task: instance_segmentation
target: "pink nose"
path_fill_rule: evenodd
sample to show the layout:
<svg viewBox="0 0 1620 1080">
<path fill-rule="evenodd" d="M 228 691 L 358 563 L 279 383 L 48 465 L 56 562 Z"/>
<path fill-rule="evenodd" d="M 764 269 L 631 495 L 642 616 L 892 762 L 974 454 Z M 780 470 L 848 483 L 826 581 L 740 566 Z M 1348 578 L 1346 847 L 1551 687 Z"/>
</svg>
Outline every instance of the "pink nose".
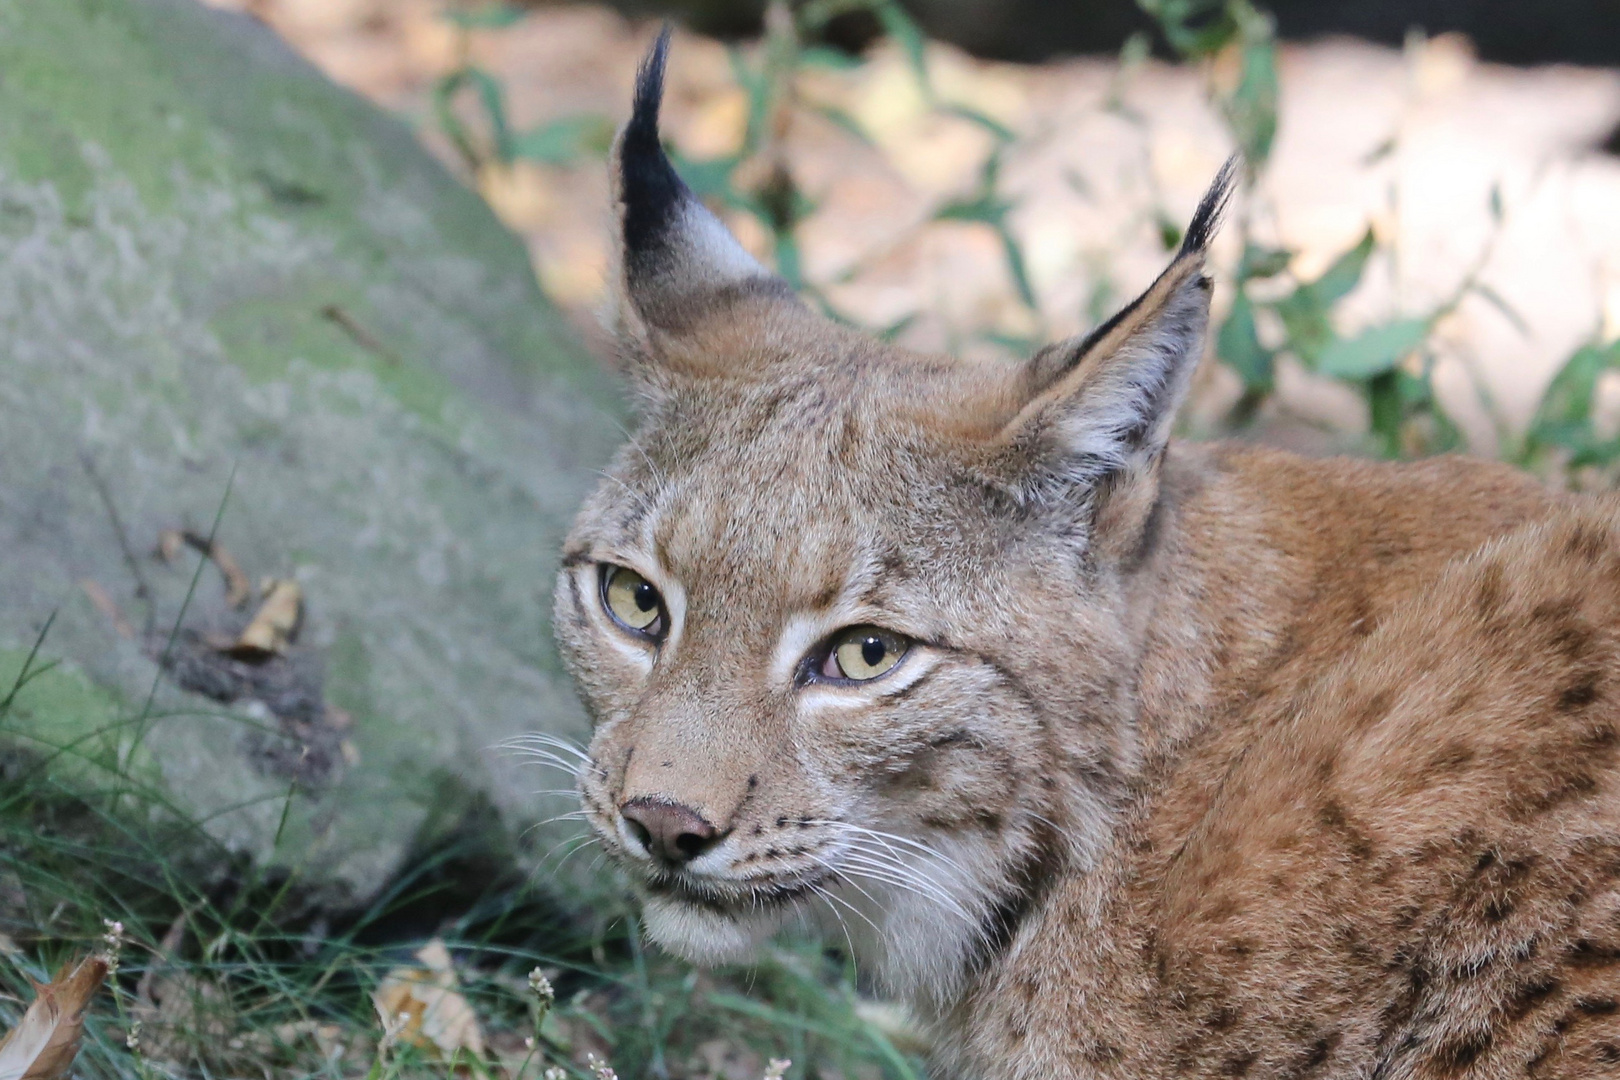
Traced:
<svg viewBox="0 0 1620 1080">
<path fill-rule="evenodd" d="M 620 808 L 629 831 L 654 857 L 672 865 L 679 865 L 690 861 L 709 848 L 717 836 L 717 830 L 696 811 L 672 800 L 643 796 L 628 801 Z"/>
</svg>

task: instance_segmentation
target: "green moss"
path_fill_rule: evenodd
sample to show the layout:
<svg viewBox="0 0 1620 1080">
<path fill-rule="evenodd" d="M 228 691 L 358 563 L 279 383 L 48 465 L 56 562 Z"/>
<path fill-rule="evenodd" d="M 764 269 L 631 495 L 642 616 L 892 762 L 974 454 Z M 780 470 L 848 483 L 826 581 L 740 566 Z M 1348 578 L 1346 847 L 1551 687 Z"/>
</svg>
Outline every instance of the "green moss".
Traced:
<svg viewBox="0 0 1620 1080">
<path fill-rule="evenodd" d="M 16 686 L 17 692 L 0 716 L 0 740 L 28 756 L 30 769 L 49 775 L 54 781 L 85 785 L 101 791 L 152 783 L 158 779 L 149 753 L 136 753 L 133 760 L 125 761 L 139 714 L 103 687 L 91 681 L 75 665 L 58 663 L 35 655 L 25 684 L 17 686 L 32 650 L 0 649 L 0 696 L 3 701 Z"/>
<path fill-rule="evenodd" d="M 96 176 L 117 177 L 153 212 L 180 212 L 199 182 L 221 185 L 233 193 L 235 216 L 273 215 L 321 237 L 332 246 L 332 255 L 368 275 L 381 274 L 430 295 L 440 291 L 433 280 L 416 278 L 399 257 L 424 251 L 465 260 L 500 284 L 479 306 L 501 349 L 538 377 L 559 378 L 608 407 L 612 399 L 604 382 L 534 286 L 524 250 L 498 226 L 480 198 L 457 183 L 424 171 L 421 153 L 408 129 L 349 93 L 317 78 L 304 64 L 277 48 L 244 49 L 244 34 L 219 32 L 233 18 L 170 0 L 0 0 L 0 94 L 9 122 L 0 125 L 0 164 L 17 179 L 53 184 L 70 214 L 86 213 L 85 198 Z M 513 299 L 532 311 L 528 318 L 511 318 Z M 400 349 L 408 361 L 413 351 L 408 341 Z"/>
<path fill-rule="evenodd" d="M 36 151 L 29 154 L 26 142 L 12 162 L 36 178 L 57 180 L 76 171 L 68 147 L 94 147 L 155 206 L 172 195 L 171 169 L 208 169 L 215 156 L 199 101 L 187 99 L 170 75 L 176 64 L 155 62 L 190 43 L 182 39 L 164 45 L 152 39 L 151 28 L 129 4 L 105 0 L 57 0 L 48 4 L 9 5 L 0 11 L 0 68 L 6 72 L 6 96 L 30 102 L 31 130 L 20 137 L 32 142 Z"/>
<path fill-rule="evenodd" d="M 327 372 L 358 370 L 369 372 L 395 402 L 429 423 L 441 436 L 453 433 L 444 407 L 455 395 L 454 388 L 441 373 L 425 365 L 406 362 L 392 346 L 366 324 L 381 325 L 371 317 L 363 299 L 351 294 L 340 301 L 334 297 L 335 290 L 317 286 L 307 291 L 281 291 L 273 297 L 237 302 L 216 316 L 210 324 L 234 364 L 253 382 L 266 383 L 287 379 L 300 365 Z M 336 398 L 331 405 L 339 410 L 352 407 Z"/>
</svg>

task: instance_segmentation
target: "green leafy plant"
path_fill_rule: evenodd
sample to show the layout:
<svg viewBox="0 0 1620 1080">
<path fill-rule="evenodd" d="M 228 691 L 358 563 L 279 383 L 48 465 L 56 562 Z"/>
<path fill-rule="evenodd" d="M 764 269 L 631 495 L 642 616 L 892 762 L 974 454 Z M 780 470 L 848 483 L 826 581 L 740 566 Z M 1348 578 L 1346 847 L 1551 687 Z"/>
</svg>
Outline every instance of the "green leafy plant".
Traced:
<svg viewBox="0 0 1620 1080">
<path fill-rule="evenodd" d="M 1306 369 L 1354 387 L 1367 403 L 1371 448 L 1386 457 L 1411 456 L 1460 447 L 1461 435 L 1435 396 L 1432 381 L 1434 357 L 1427 344 L 1437 322 L 1479 285 L 1476 271 L 1453 297 L 1424 315 L 1398 315 L 1349 335 L 1336 327 L 1335 309 L 1360 283 L 1367 265 L 1379 249 L 1371 228 L 1315 279 L 1302 279 L 1292 269 L 1295 253 L 1255 242 L 1247 213 L 1232 222 L 1244 245 L 1233 282 L 1234 299 L 1215 336 L 1217 357 L 1241 379 L 1243 392 L 1227 421 L 1235 428 L 1251 423 L 1275 391 L 1277 359 L 1288 355 Z M 1247 0 L 1139 0 L 1140 6 L 1154 17 L 1168 44 L 1184 59 L 1211 68 L 1210 96 L 1245 161 L 1245 186 L 1252 193 L 1267 166 L 1277 130 L 1278 88 L 1274 21 Z"/>
<path fill-rule="evenodd" d="M 1603 344 L 1592 342 L 1579 347 L 1561 367 L 1545 391 L 1515 457 L 1525 467 L 1556 467 L 1571 475 L 1592 468 L 1610 470 L 1620 458 L 1620 435 L 1602 436 L 1596 429 L 1594 418 L 1600 380 L 1607 372 L 1620 371 L 1620 339 Z M 1610 476 L 1604 486 L 1613 484 Z"/>
<path fill-rule="evenodd" d="M 799 74 L 817 67 L 847 69 L 864 61 L 817 44 L 831 20 L 856 11 L 867 13 L 901 49 L 925 101 L 939 111 L 967 120 L 991 135 L 973 187 L 935 207 L 928 221 L 976 223 L 993 232 L 1003 252 L 1008 282 L 1032 332 L 1013 336 L 982 331 L 977 338 L 1016 354 L 1025 353 L 1045 335 L 1045 324 L 1021 241 L 1011 223 L 1018 201 L 1004 190 L 1003 166 L 1020 147 L 1019 135 L 972 107 L 940 101 L 930 73 L 925 37 L 896 0 L 810 0 L 772 8 L 763 49 L 731 48 L 731 74 L 748 101 L 745 131 L 737 151 L 705 160 L 676 156 L 679 169 L 699 195 L 718 207 L 751 217 L 762 227 L 779 273 L 831 315 L 845 320 L 821 286 L 804 275 L 798 232 L 819 207 L 799 186 L 781 149 L 796 110 L 813 112 L 863 141 L 860 125 L 833 106 L 804 98 Z M 1433 334 L 1438 323 L 1469 296 L 1482 298 L 1518 324 L 1517 316 L 1479 277 L 1489 250 L 1453 294 L 1426 311 L 1396 313 L 1352 332 L 1342 328 L 1341 304 L 1359 287 L 1372 260 L 1394 256 L 1370 228 L 1314 279 L 1296 273 L 1296 253 L 1257 241 L 1246 208 L 1227 225 L 1240 236 L 1242 254 L 1232 276 L 1232 301 L 1214 335 L 1216 358 L 1237 376 L 1243 391 L 1225 421 L 1234 431 L 1255 423 L 1275 394 L 1277 366 L 1282 359 L 1354 389 L 1367 404 L 1368 450 L 1392 458 L 1459 448 L 1462 436 L 1435 393 Z M 1209 97 L 1245 162 L 1244 183 L 1252 197 L 1268 167 L 1278 123 L 1277 43 L 1273 18 L 1250 0 L 1138 0 L 1173 54 L 1206 70 Z M 564 167 L 595 160 L 611 142 L 611 121 L 596 115 L 568 116 L 526 133 L 511 130 L 498 82 L 466 63 L 441 80 L 434 97 L 440 126 L 472 168 L 524 159 Z M 1506 446 L 1505 455 L 1528 463 L 1561 462 L 1566 472 L 1608 463 L 1620 451 L 1592 433 L 1589 413 L 1571 420 L 1571 410 L 1589 409 L 1591 394 L 1571 396 L 1570 388 L 1607 352 L 1597 344 L 1571 358 L 1521 445 Z M 464 33 L 510 25 L 516 10 L 498 3 L 454 15 Z M 1139 34 L 1121 50 L 1121 71 L 1130 70 L 1148 53 L 1150 42 Z M 1161 207 L 1153 217 L 1167 250 L 1180 242 L 1176 220 Z M 1103 273 L 1087 311 L 1093 321 L 1104 316 L 1112 290 Z M 919 314 L 914 312 L 874 331 L 892 337 L 904 331 Z M 1133 122 L 1141 122 L 1116 94 L 1108 107 Z M 1500 194 L 1492 191 L 1490 209 L 1499 225 L 1503 212 Z M 856 264 L 829 284 L 853 281 L 865 264 Z M 476 130 L 462 119 L 469 107 L 479 119 Z M 1392 139 L 1377 156 L 1396 148 Z"/>
<path fill-rule="evenodd" d="M 524 17 L 524 8 L 498 1 L 492 3 L 452 7 L 443 15 L 457 30 L 459 63 L 434 83 L 430 97 L 437 127 L 453 146 L 469 171 L 475 174 L 492 163 L 507 165 L 519 160 L 564 166 L 605 157 L 613 137 L 613 123 L 597 113 L 567 116 L 526 131 L 516 131 L 509 120 L 504 89 L 497 78 L 470 60 L 470 34 L 477 31 L 496 31 L 512 26 Z M 463 116 L 469 107 L 476 125 Z"/>
</svg>

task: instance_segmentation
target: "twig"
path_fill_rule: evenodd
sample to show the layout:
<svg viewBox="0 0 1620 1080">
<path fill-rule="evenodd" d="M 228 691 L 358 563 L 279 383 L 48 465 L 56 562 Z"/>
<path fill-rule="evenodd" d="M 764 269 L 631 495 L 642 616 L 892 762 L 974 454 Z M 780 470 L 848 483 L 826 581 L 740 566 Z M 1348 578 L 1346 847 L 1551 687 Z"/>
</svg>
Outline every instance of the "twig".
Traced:
<svg viewBox="0 0 1620 1080">
<path fill-rule="evenodd" d="M 335 304 L 329 304 L 320 309 L 321 316 L 334 324 L 362 348 L 377 355 L 391 366 L 401 365 L 401 357 L 389 348 L 341 307 Z"/>
<path fill-rule="evenodd" d="M 92 603 L 111 623 L 116 633 L 121 637 L 132 641 L 135 637 L 135 631 L 126 619 L 116 602 L 99 583 L 90 578 L 80 579 L 79 586 Z"/>
<path fill-rule="evenodd" d="M 227 591 L 226 602 L 233 608 L 240 608 L 252 598 L 252 589 L 248 577 L 235 559 L 214 536 L 201 534 L 188 530 L 182 530 L 179 535 L 185 543 L 214 563 L 224 577 Z"/>
<path fill-rule="evenodd" d="M 109 487 L 99 471 L 92 455 L 87 449 L 80 453 L 81 463 L 103 504 L 114 532 L 124 560 L 136 583 L 135 596 L 142 601 L 145 608 L 144 633 L 150 634 L 155 620 L 153 596 L 132 546 Z"/>
</svg>

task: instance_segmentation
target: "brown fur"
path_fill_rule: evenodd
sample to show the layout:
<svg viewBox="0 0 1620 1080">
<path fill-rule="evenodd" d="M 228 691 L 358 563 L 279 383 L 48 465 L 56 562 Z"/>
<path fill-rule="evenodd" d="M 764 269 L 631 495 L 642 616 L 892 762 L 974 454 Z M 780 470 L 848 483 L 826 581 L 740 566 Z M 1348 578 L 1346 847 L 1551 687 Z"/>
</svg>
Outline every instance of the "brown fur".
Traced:
<svg viewBox="0 0 1620 1080">
<path fill-rule="evenodd" d="M 935 1026 L 940 1071 L 982 1077 L 1576 1077 L 1620 1069 L 1620 519 L 1611 506 L 1552 495 L 1506 467 L 1452 458 L 1401 466 L 1169 442 L 1168 428 L 1202 348 L 1208 300 L 1202 249 L 1225 194 L 1218 183 L 1176 260 L 1144 297 L 1094 339 L 1056 345 L 1024 365 L 979 365 L 899 350 L 822 321 L 725 240 L 694 200 L 625 156 L 659 153 L 643 122 L 641 142 L 621 149 L 622 189 L 684 200 L 628 243 L 622 326 L 642 417 L 569 539 L 556 593 L 558 638 L 598 728 L 579 782 L 586 815 L 645 898 L 650 936 L 699 962 L 740 958 L 781 924 L 802 918 L 846 937 L 863 967 Z M 913 642 L 894 670 L 865 684 L 830 683 L 816 675 L 829 634 L 871 623 Z M 600 598 L 605 567 L 633 568 L 663 594 L 668 636 L 646 640 L 614 624 Z M 689 863 L 654 857 L 633 816 L 653 807 L 664 821 L 702 823 L 705 846 Z"/>
<path fill-rule="evenodd" d="M 1209 639 L 1246 644 L 1199 704 L 1185 700 L 1142 722 L 1166 736 L 1098 870 L 1055 882 L 1000 964 L 958 1004 L 949 1053 L 973 1074 L 993 1076 L 1587 1076 L 1614 1068 L 1608 1048 L 1620 1040 L 1620 805 L 1615 678 L 1620 662 L 1620 520 L 1608 506 L 1564 510 L 1433 571 L 1448 553 L 1469 547 L 1502 518 L 1537 512 L 1535 493 L 1508 484 L 1473 487 L 1467 462 L 1440 462 L 1404 469 L 1359 467 L 1338 480 L 1281 489 L 1301 512 L 1281 534 L 1223 511 L 1214 527 L 1201 497 L 1180 508 L 1188 539 L 1219 545 L 1235 528 L 1304 555 L 1260 609 L 1230 618 L 1237 596 L 1196 586 L 1231 569 L 1229 556 L 1200 572 L 1176 559 L 1177 594 L 1199 593 L 1193 617 Z M 1412 491 L 1366 504 L 1374 513 L 1345 515 L 1344 495 L 1368 496 L 1392 478 L 1412 480 Z M 1246 450 L 1239 457 L 1285 476 L 1304 464 Z M 1148 661 L 1174 681 L 1190 657 L 1164 654 Z M 1459 527 L 1440 535 L 1424 487 Z M 1494 497 L 1495 506 L 1462 509 L 1468 495 Z"/>
</svg>

